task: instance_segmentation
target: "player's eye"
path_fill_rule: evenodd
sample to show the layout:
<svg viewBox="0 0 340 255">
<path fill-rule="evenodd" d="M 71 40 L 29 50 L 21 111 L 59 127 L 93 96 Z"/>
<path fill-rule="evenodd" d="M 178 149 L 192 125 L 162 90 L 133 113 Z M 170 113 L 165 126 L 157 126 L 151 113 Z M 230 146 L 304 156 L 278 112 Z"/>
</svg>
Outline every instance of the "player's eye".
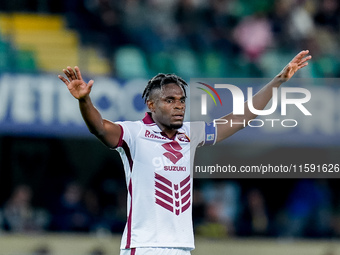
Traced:
<svg viewBox="0 0 340 255">
<path fill-rule="evenodd" d="M 167 99 L 166 102 L 169 103 L 173 103 L 174 100 L 170 99 Z"/>
</svg>

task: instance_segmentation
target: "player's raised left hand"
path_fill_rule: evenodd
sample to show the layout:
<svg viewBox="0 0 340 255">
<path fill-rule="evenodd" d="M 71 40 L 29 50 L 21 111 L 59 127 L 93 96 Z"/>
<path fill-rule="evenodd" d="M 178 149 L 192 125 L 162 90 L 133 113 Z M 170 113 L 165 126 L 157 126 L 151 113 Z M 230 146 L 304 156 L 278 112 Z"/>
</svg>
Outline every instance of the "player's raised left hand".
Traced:
<svg viewBox="0 0 340 255">
<path fill-rule="evenodd" d="M 307 56 L 307 55 L 309 52 L 309 50 L 304 50 L 297 54 L 283 69 L 278 75 L 277 78 L 279 78 L 281 82 L 285 82 L 289 80 L 298 70 L 308 65 L 308 59 L 309 61 L 312 57 L 311 55 Z"/>
</svg>

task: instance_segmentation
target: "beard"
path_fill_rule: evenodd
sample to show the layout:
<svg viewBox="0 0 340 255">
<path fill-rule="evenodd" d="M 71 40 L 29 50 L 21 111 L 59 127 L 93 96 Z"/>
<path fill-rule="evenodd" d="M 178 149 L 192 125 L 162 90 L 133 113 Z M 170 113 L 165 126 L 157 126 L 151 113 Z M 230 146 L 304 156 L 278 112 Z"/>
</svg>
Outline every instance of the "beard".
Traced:
<svg viewBox="0 0 340 255">
<path fill-rule="evenodd" d="M 183 125 L 183 123 L 179 123 L 181 124 L 170 124 L 170 126 L 168 126 L 172 129 L 178 129 L 182 127 Z"/>
</svg>

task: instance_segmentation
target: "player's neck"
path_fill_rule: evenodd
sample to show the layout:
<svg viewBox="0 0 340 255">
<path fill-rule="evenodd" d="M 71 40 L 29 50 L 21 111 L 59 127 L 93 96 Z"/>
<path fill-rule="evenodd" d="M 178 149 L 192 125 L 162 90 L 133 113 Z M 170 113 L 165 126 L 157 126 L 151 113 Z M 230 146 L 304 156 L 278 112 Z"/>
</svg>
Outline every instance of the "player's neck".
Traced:
<svg viewBox="0 0 340 255">
<path fill-rule="evenodd" d="M 162 129 L 162 135 L 163 135 L 171 139 L 174 137 L 177 132 L 177 129 L 173 129 L 169 130 L 164 129 L 163 131 Z"/>
<path fill-rule="evenodd" d="M 156 120 L 154 120 L 157 125 L 161 130 L 162 135 L 163 135 L 171 139 L 177 132 L 177 129 L 169 127 L 163 125 L 159 122 Z"/>
</svg>

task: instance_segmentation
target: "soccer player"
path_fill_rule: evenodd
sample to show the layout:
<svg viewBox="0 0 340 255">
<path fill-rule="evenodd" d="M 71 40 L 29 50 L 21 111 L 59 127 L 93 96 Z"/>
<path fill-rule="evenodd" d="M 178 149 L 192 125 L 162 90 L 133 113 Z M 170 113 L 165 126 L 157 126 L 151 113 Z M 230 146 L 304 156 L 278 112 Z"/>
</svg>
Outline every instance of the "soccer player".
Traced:
<svg viewBox="0 0 340 255">
<path fill-rule="evenodd" d="M 141 121 L 112 122 L 102 118 L 100 113 L 91 102 L 90 94 L 94 81 L 85 82 L 78 67 L 63 69 L 66 78 L 60 75 L 58 76 L 67 86 L 71 94 L 78 100 L 81 113 L 89 131 L 110 148 L 115 149 L 119 152 L 123 162 L 128 192 L 128 201 L 127 222 L 121 242 L 121 255 L 134 254 L 138 255 L 147 254 L 188 255 L 194 247 L 194 242 L 192 220 L 192 179 L 190 175 L 190 168 L 193 164 L 194 153 L 196 148 L 205 144 L 213 144 L 227 138 L 242 128 L 242 125 L 216 125 L 216 128 L 203 122 L 183 122 L 186 105 L 186 82 L 178 76 L 171 74 L 158 74 L 149 81 L 144 91 L 143 96 L 149 110 Z M 278 87 L 293 76 L 300 69 L 307 65 L 310 58 L 308 49 L 296 55 L 288 65 L 272 80 L 253 96 L 253 104 L 256 109 L 260 110 L 264 108 L 272 97 L 272 87 Z M 234 122 L 245 121 L 245 122 L 256 117 L 245 104 L 245 116 L 238 116 L 231 113 L 221 118 Z"/>
</svg>

